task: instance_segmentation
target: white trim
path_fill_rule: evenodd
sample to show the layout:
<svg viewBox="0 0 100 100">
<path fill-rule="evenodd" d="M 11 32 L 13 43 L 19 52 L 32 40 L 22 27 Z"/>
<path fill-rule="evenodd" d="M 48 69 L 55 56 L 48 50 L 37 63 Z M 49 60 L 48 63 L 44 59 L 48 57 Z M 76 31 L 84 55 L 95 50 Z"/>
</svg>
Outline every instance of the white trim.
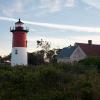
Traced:
<svg viewBox="0 0 100 100">
<path fill-rule="evenodd" d="M 70 57 L 71 60 L 74 61 L 78 61 L 83 59 L 87 57 L 87 56 L 83 50 L 78 46 L 73 52 Z M 76 54 L 77 50 L 81 51 L 78 53 L 82 55 L 81 56 L 77 55 L 76 56 L 75 58 L 75 52 Z"/>
</svg>

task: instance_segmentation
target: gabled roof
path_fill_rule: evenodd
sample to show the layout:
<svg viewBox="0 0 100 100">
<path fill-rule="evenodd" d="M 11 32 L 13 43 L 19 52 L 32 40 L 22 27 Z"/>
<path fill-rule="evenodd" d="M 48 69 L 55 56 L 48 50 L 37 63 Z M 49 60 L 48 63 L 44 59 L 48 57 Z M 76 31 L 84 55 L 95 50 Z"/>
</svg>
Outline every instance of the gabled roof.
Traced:
<svg viewBox="0 0 100 100">
<path fill-rule="evenodd" d="M 100 56 L 100 45 L 92 44 L 79 43 L 75 43 L 75 46 L 79 46 L 85 53 L 87 56 Z"/>
<path fill-rule="evenodd" d="M 67 58 L 68 57 L 69 58 L 75 49 L 77 47 L 71 46 L 67 47 L 66 47 L 62 49 L 60 53 L 57 57 L 58 58 Z"/>
</svg>

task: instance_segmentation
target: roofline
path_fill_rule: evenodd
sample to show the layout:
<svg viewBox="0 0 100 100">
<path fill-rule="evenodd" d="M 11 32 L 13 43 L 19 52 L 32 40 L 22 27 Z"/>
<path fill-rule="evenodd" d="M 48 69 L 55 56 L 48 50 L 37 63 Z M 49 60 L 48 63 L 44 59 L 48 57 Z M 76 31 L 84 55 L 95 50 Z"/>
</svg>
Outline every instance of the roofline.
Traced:
<svg viewBox="0 0 100 100">
<path fill-rule="evenodd" d="M 82 44 L 89 45 L 91 44 L 85 43 L 81 43 L 75 42 L 74 45 L 75 47 L 75 44 Z M 90 45 L 95 45 L 100 46 L 100 44 L 92 44 Z"/>
</svg>

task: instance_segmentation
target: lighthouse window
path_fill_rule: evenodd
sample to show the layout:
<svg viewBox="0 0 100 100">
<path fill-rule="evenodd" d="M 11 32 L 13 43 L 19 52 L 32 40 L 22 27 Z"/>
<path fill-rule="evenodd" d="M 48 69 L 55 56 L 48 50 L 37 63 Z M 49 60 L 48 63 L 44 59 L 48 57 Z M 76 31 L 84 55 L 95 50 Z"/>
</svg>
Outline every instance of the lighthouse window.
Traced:
<svg viewBox="0 0 100 100">
<path fill-rule="evenodd" d="M 15 54 L 18 54 L 18 50 L 15 50 Z"/>
</svg>

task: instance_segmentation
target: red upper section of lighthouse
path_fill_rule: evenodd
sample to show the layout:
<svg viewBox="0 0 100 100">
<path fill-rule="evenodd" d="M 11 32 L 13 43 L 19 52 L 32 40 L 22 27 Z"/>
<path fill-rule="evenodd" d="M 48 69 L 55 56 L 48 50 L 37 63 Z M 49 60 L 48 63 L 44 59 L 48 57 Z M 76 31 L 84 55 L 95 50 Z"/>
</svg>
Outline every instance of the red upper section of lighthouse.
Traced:
<svg viewBox="0 0 100 100">
<path fill-rule="evenodd" d="M 27 47 L 27 43 L 26 34 L 25 32 L 14 32 L 13 35 L 13 42 L 12 47 Z"/>
<path fill-rule="evenodd" d="M 13 33 L 13 40 L 12 47 L 27 47 L 27 43 L 26 34 L 28 31 L 28 29 L 24 29 L 23 25 L 24 23 L 20 21 L 20 18 L 19 21 L 15 23 L 15 28 L 9 30 Z"/>
</svg>

